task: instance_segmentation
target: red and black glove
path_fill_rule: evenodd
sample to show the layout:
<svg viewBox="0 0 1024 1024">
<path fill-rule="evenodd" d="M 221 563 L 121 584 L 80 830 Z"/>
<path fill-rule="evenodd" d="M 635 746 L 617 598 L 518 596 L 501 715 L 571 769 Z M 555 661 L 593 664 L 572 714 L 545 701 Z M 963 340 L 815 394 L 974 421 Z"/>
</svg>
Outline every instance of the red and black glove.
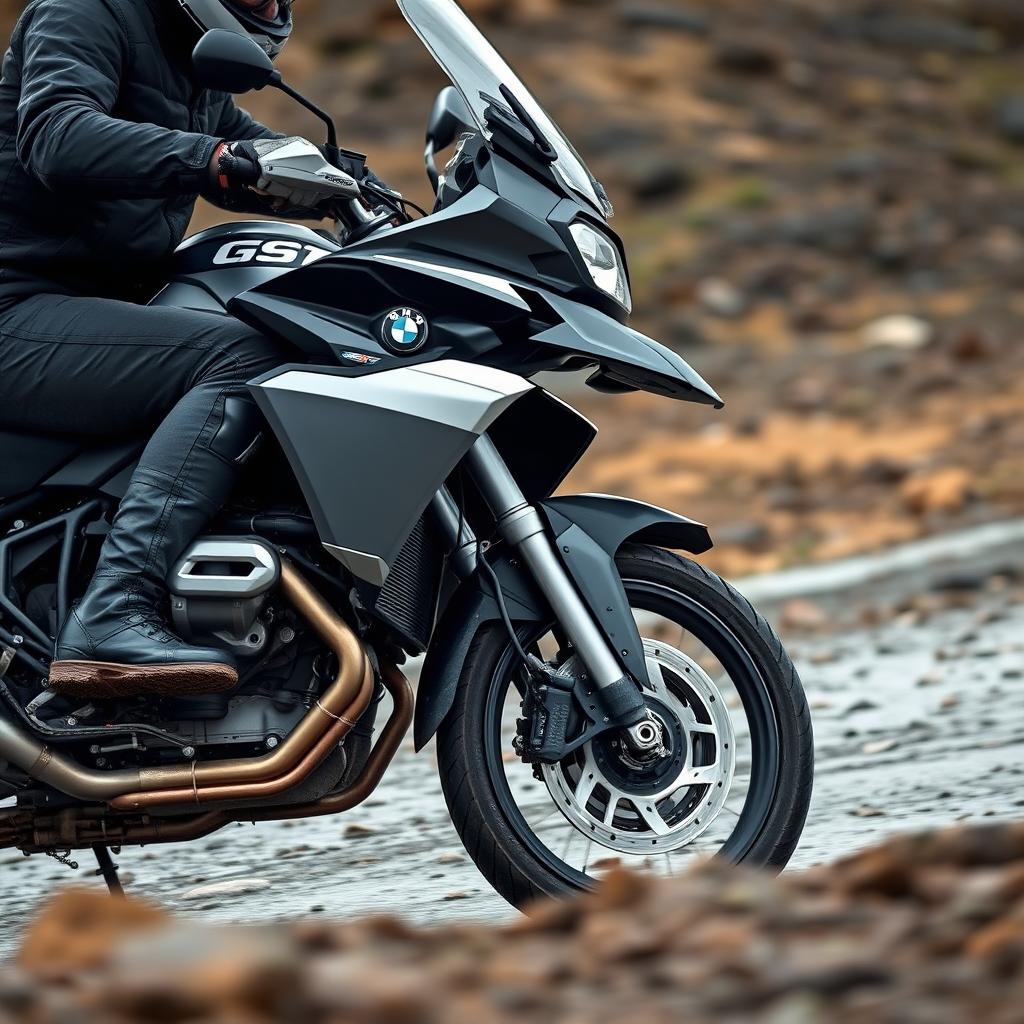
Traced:
<svg viewBox="0 0 1024 1024">
<path fill-rule="evenodd" d="M 251 203 L 253 192 L 261 176 L 261 172 L 258 155 L 252 143 L 247 141 L 221 142 L 214 151 L 209 164 L 210 183 L 213 191 L 225 201 L 225 205 L 230 205 L 232 198 L 241 201 L 243 197 Z"/>
</svg>

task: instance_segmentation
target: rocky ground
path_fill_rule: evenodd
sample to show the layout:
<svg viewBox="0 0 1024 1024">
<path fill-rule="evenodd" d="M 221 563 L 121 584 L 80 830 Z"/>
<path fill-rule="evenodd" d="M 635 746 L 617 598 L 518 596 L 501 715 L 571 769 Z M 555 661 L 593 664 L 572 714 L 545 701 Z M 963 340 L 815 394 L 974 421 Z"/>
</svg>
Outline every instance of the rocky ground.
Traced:
<svg viewBox="0 0 1024 1024">
<path fill-rule="evenodd" d="M 878 597 L 842 594 L 841 611 L 826 603 L 793 598 L 775 612 L 796 657 L 813 710 L 818 761 L 814 796 L 807 826 L 793 863 L 799 868 L 829 862 L 895 832 L 1024 817 L 1024 584 L 1010 572 L 974 580 L 961 572 L 928 590 Z M 378 792 L 367 804 L 338 819 L 233 827 L 189 846 L 126 850 L 120 858 L 131 889 L 186 916 L 208 922 L 295 920 L 311 916 L 340 920 L 357 913 L 398 913 L 416 923 L 512 918 L 512 912 L 491 890 L 464 854 L 448 817 L 434 769 L 432 748 L 419 756 L 404 748 Z M 37 908 L 56 891 L 75 884 L 99 885 L 84 854 L 77 873 L 44 857 L 25 858 L 9 850 L 0 854 L 0 903 L 5 911 L 0 953 L 10 954 Z"/>
<path fill-rule="evenodd" d="M 267 929 L 212 929 L 181 922 L 152 907 L 118 902 L 84 892 L 68 893 L 45 910 L 22 944 L 18 969 L 0 973 L 0 1011 L 6 1021 L 40 1024 L 63 1021 L 275 1021 L 424 1022 L 575 1021 L 858 1022 L 1018 1022 L 1024 990 L 1024 824 L 964 829 L 893 840 L 829 867 L 776 879 L 711 864 L 678 880 L 657 882 L 622 872 L 611 874 L 599 892 L 579 901 L 538 907 L 535 918 L 504 927 L 460 925 L 422 931 L 389 916 L 335 926 L 317 923 Z"/>
</svg>

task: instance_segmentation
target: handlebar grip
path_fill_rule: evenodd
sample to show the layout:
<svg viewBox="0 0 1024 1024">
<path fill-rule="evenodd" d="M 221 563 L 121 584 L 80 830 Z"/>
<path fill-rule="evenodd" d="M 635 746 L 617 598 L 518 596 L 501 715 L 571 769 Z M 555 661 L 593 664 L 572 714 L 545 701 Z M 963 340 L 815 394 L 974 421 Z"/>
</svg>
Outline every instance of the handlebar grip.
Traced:
<svg viewBox="0 0 1024 1024">
<path fill-rule="evenodd" d="M 233 183 L 237 185 L 256 185 L 262 176 L 262 171 L 259 164 L 227 149 L 221 154 L 220 161 L 221 174 L 225 176 Z"/>
</svg>

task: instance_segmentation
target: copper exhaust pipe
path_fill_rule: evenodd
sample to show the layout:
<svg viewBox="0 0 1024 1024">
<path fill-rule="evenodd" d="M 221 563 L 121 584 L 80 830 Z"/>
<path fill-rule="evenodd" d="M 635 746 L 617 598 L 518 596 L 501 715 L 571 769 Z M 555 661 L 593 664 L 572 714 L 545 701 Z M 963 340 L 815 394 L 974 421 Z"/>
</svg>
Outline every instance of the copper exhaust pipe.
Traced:
<svg viewBox="0 0 1024 1024">
<path fill-rule="evenodd" d="M 334 814 L 348 810 L 362 802 L 374 792 L 398 750 L 412 720 L 414 704 L 412 688 L 403 673 L 394 665 L 382 663 L 381 671 L 384 684 L 393 700 L 394 706 L 389 718 L 370 754 L 359 778 L 353 785 L 342 791 L 328 795 L 313 803 L 273 808 L 261 809 L 241 820 L 247 821 L 304 818 Z"/>
<path fill-rule="evenodd" d="M 338 658 L 339 667 L 336 679 L 276 750 L 259 758 L 227 760 L 202 764 L 197 763 L 139 770 L 139 790 L 119 795 L 109 801 L 111 808 L 128 812 L 175 803 L 199 803 L 275 795 L 292 787 L 308 776 L 353 726 L 373 700 L 374 674 L 358 637 L 326 603 L 289 562 L 283 560 L 281 582 L 284 595 L 317 632 Z"/>
<path fill-rule="evenodd" d="M 149 817 L 137 822 L 123 821 L 119 818 L 106 818 L 93 812 L 70 812 L 48 817 L 44 823 L 33 827 L 33 849 L 40 850 L 55 847 L 75 848 L 99 843 L 133 845 L 188 841 L 200 838 L 236 821 L 263 821 L 313 817 L 343 812 L 361 803 L 375 791 L 407 732 L 412 719 L 414 703 L 412 690 L 405 676 L 394 665 L 382 664 L 383 682 L 393 700 L 393 710 L 369 756 L 363 771 L 356 783 L 348 788 L 311 803 L 300 805 L 254 808 L 250 812 L 230 811 L 209 811 L 196 815 L 169 818 Z"/>
</svg>

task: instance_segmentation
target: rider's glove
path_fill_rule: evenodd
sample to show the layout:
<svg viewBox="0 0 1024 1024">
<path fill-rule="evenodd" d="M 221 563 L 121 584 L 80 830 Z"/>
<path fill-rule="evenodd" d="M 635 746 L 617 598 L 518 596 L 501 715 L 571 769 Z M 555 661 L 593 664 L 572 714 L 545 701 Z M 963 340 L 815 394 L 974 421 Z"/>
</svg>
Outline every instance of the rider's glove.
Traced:
<svg viewBox="0 0 1024 1024">
<path fill-rule="evenodd" d="M 215 149 L 210 162 L 209 171 L 212 185 L 218 190 L 225 193 L 235 193 L 250 190 L 255 187 L 261 175 L 258 155 L 251 142 L 222 142 Z"/>
</svg>

